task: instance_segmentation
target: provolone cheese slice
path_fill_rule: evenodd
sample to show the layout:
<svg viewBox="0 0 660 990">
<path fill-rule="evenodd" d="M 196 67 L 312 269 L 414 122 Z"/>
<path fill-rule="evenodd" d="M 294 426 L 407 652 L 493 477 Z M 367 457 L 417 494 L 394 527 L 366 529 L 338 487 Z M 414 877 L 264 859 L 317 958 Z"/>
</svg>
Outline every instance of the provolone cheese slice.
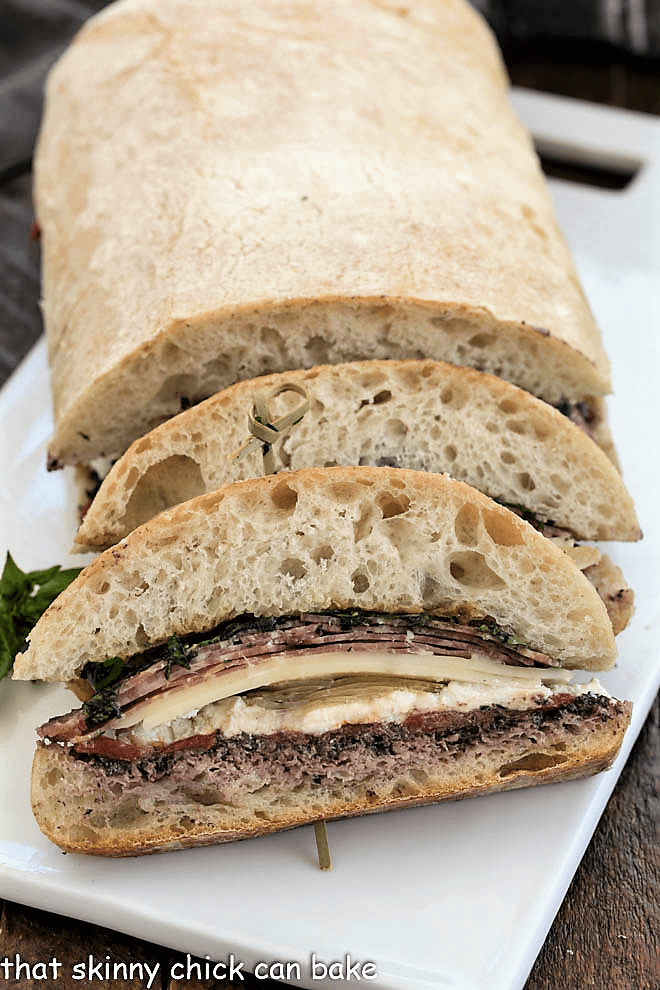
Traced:
<svg viewBox="0 0 660 990">
<path fill-rule="evenodd" d="M 317 678 L 347 675 L 385 675 L 442 682 L 450 680 L 484 684 L 506 680 L 529 685 L 568 683 L 572 677 L 572 672 L 559 668 L 544 668 L 507 665 L 476 655 L 467 658 L 427 653 L 405 654 L 382 651 L 366 652 L 356 650 L 281 656 L 239 669 L 219 671 L 218 675 L 201 683 L 171 689 L 147 703 L 136 706 L 112 726 L 119 730 L 143 722 L 145 731 L 171 721 L 219 700 L 273 684 Z"/>
</svg>

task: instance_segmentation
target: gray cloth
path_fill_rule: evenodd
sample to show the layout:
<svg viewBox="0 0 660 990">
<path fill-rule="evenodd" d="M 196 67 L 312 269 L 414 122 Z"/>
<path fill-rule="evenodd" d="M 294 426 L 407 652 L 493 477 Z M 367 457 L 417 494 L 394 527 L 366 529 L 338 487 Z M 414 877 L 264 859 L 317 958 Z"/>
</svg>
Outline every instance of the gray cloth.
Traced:
<svg viewBox="0 0 660 990">
<path fill-rule="evenodd" d="M 38 122 L 41 114 L 43 85 L 47 71 L 80 26 L 90 15 L 105 5 L 106 0 L 0 0 L 0 177 L 30 161 Z"/>
<path fill-rule="evenodd" d="M 0 185 L 0 385 L 3 382 L 37 338 L 41 330 L 41 321 L 38 303 L 39 295 L 39 256 L 38 247 L 30 237 L 32 214 L 30 199 L 30 176 L 27 174 Z"/>
<path fill-rule="evenodd" d="M 0 385 L 5 380 L 39 336 L 42 326 L 39 308 L 39 250 L 32 231 L 31 177 L 30 172 L 34 143 L 41 114 L 43 85 L 47 71 L 79 27 L 91 14 L 106 4 L 104 0 L 0 0 Z"/>
<path fill-rule="evenodd" d="M 523 39 L 536 37 L 577 39 L 606 42 L 634 53 L 643 55 L 660 56 L 660 0 L 470 0 L 484 14 L 502 40 L 509 38 Z"/>
</svg>

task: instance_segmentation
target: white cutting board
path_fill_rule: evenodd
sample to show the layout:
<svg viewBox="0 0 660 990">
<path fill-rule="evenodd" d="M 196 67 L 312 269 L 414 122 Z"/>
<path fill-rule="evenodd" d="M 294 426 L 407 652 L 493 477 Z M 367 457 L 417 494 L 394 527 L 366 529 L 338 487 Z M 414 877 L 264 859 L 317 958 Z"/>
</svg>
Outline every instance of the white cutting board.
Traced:
<svg viewBox="0 0 660 990">
<path fill-rule="evenodd" d="M 523 985 L 660 683 L 660 533 L 654 499 L 660 488 L 658 373 L 660 317 L 660 123 L 655 119 L 519 91 L 513 96 L 518 110 L 543 147 L 570 157 L 639 168 L 636 179 L 621 193 L 558 182 L 551 183 L 561 223 L 574 250 L 586 291 L 602 327 L 615 372 L 611 419 L 626 479 L 635 497 L 646 539 L 640 544 L 610 546 L 609 551 L 637 591 L 637 613 L 631 626 L 620 638 L 620 663 L 601 679 L 614 694 L 634 701 L 633 721 L 614 769 L 593 779 L 329 824 L 333 872 L 318 871 L 311 827 L 243 843 L 124 861 L 108 861 L 62 854 L 39 833 L 29 810 L 28 782 L 36 724 L 71 706 L 63 689 L 25 684 L 0 685 L 0 896 L 91 921 L 203 957 L 234 962 L 265 976 L 271 963 L 297 987 L 335 987 L 365 984 L 390 990 L 519 990 Z M 74 527 L 66 479 L 44 473 L 45 446 L 51 427 L 43 343 L 30 355 L 0 395 L 0 554 L 9 547 L 23 568 L 81 562 L 66 555 Z M 350 979 L 320 979 L 323 962 L 346 966 L 348 955 L 353 968 Z"/>
</svg>

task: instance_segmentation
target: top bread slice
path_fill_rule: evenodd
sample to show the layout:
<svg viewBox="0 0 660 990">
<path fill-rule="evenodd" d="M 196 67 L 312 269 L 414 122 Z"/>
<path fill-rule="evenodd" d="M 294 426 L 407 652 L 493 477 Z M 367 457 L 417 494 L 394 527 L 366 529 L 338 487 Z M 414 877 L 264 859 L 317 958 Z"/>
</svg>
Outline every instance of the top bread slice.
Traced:
<svg viewBox="0 0 660 990">
<path fill-rule="evenodd" d="M 488 370 L 553 403 L 596 400 L 609 390 L 608 360 L 557 221 L 532 143 L 509 105 L 505 72 L 491 32 L 466 0 L 414 0 L 406 4 L 360 0 L 251 0 L 120 0 L 89 21 L 50 75 L 43 124 L 35 161 L 36 210 L 43 237 L 43 309 L 49 346 L 55 414 L 50 466 L 117 456 L 155 424 L 238 380 L 276 371 L 365 358 L 437 358 Z"/>
<path fill-rule="evenodd" d="M 608 669 L 617 653 L 607 610 L 594 588 L 565 553 L 518 516 L 467 485 L 443 475 L 382 467 L 332 467 L 305 470 L 240 482 L 183 503 L 149 521 L 93 561 L 56 600 L 31 631 L 28 650 L 17 657 L 14 670 L 19 679 L 73 680 L 87 662 L 135 654 L 176 634 L 205 631 L 238 614 L 272 615 L 333 609 L 360 609 L 399 613 L 428 613 L 467 621 L 489 617 L 520 640 L 568 667 Z"/>
<path fill-rule="evenodd" d="M 641 536 L 633 502 L 615 465 L 585 432 L 548 404 L 495 376 L 441 362 L 412 360 L 355 362 L 276 374 L 238 383 L 171 419 L 136 441 L 112 468 L 86 512 L 76 538 L 77 549 L 105 549 L 157 513 L 184 500 L 233 482 L 265 474 L 261 443 L 255 441 L 242 457 L 233 457 L 248 435 L 248 417 L 258 396 L 274 394 L 265 404 L 271 421 L 300 406 L 301 396 L 292 391 L 277 395 L 279 389 L 301 389 L 309 395 L 309 411 L 273 444 L 273 472 L 334 465 L 380 464 L 450 474 L 498 500 L 517 507 L 586 540 L 635 540 Z"/>
</svg>

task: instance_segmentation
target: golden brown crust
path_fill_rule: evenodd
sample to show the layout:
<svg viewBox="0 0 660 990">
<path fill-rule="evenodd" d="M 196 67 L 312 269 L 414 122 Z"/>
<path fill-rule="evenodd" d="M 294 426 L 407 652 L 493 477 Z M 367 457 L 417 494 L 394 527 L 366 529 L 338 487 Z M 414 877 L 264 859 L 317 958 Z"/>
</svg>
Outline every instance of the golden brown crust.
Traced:
<svg viewBox="0 0 660 990">
<path fill-rule="evenodd" d="M 36 166 L 36 199 L 44 246 L 44 312 L 49 340 L 57 427 L 51 453 L 61 463 L 119 454 L 133 438 L 179 409 L 181 399 L 196 401 L 236 380 L 269 371 L 368 357 L 441 357 L 491 370 L 550 400 L 591 397 L 609 389 L 608 363 L 529 140 L 509 108 L 502 63 L 488 29 L 467 3 L 457 0 L 392 5 L 360 0 L 305 0 L 305 16 L 282 0 L 258 0 L 243 17 L 234 3 L 159 0 L 150 11 L 129 1 L 109 8 L 87 25 L 51 76 Z"/>
</svg>

